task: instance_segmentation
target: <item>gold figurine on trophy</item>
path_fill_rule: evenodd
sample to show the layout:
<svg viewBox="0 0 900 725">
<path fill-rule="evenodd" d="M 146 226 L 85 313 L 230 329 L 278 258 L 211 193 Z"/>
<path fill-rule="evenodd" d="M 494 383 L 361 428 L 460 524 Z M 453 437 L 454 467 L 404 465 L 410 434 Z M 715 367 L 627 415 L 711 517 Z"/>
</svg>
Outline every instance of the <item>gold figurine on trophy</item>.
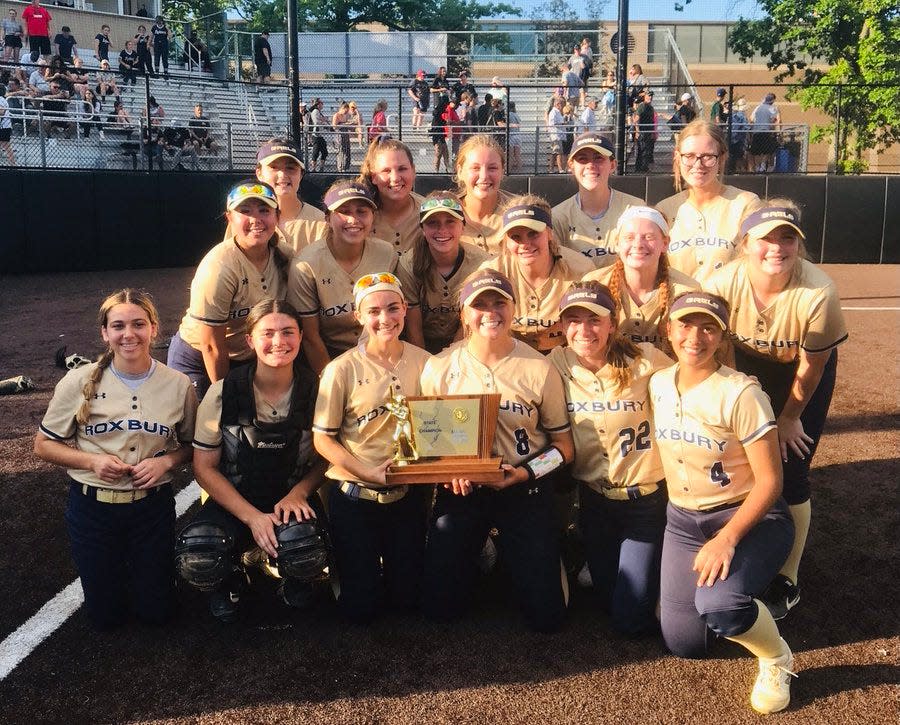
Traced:
<svg viewBox="0 0 900 725">
<path fill-rule="evenodd" d="M 385 406 L 397 423 L 392 437 L 394 442 L 394 454 L 393 459 L 396 465 L 401 466 L 408 465 L 410 461 L 419 461 L 419 455 L 415 442 L 415 437 L 412 426 L 409 406 L 405 397 L 398 394 L 391 397 Z"/>
</svg>

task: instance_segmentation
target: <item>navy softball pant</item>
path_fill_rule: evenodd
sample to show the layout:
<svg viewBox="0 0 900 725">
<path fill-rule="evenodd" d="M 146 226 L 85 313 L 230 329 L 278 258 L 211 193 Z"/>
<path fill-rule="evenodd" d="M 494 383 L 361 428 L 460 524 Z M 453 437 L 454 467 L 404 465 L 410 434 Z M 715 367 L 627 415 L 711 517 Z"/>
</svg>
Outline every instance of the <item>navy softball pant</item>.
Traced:
<svg viewBox="0 0 900 725">
<path fill-rule="evenodd" d="M 809 475 L 812 461 L 823 433 L 835 386 L 838 351 L 834 348 L 825 366 L 822 377 L 809 402 L 800 417 L 805 433 L 813 439 L 809 455 L 801 459 L 789 448 L 787 461 L 783 461 L 783 497 L 789 505 L 802 504 L 810 499 L 810 486 Z M 775 415 L 779 416 L 783 409 L 796 373 L 796 364 L 777 363 L 747 354 L 735 346 L 736 369 L 748 375 L 756 376 L 764 390 L 770 397 Z"/>
<path fill-rule="evenodd" d="M 664 482 L 658 491 L 634 500 L 611 500 L 582 483 L 580 490 L 579 528 L 581 532 L 594 589 L 604 608 L 609 612 L 612 628 L 625 636 L 636 636 L 658 630 L 655 612 L 659 589 L 660 560 L 666 520 L 667 497 Z"/>
<path fill-rule="evenodd" d="M 195 389 L 198 399 L 202 399 L 211 385 L 210 379 L 207 373 L 202 353 L 183 340 L 177 332 L 171 338 L 167 354 L 167 366 L 187 375 Z M 230 366 L 239 365 L 246 361 L 233 361 Z"/>
<path fill-rule="evenodd" d="M 382 503 L 348 496 L 335 485 L 328 496 L 330 531 L 340 588 L 339 609 L 348 619 L 361 623 L 369 622 L 381 611 L 399 612 L 415 609 L 420 601 L 425 535 L 425 494 L 431 492 L 430 486 L 412 485 L 404 497 L 391 503 Z"/>
<path fill-rule="evenodd" d="M 538 631 L 555 631 L 563 625 L 566 608 L 561 580 L 559 536 L 554 517 L 552 481 L 518 484 L 506 489 L 476 488 L 469 496 L 459 496 L 442 487 L 438 489 L 428 533 L 424 587 L 426 616 L 440 620 L 450 620 L 462 615 L 471 601 L 478 572 L 479 555 L 492 525 L 500 530 L 496 539 L 500 561 L 507 570 L 529 626 Z"/>
<path fill-rule="evenodd" d="M 699 658 L 707 655 L 710 631 L 723 638 L 744 634 L 754 623 L 758 614 L 754 598 L 759 598 L 785 561 L 793 543 L 794 527 L 786 502 L 780 498 L 769 512 L 746 535 L 738 544 L 726 580 L 717 580 L 712 587 L 697 586 L 698 574 L 691 570 L 697 551 L 731 519 L 740 504 L 721 509 L 703 512 L 688 510 L 669 503 L 661 563 L 661 625 L 664 641 L 671 652 L 680 657 Z"/>
<path fill-rule="evenodd" d="M 122 623 L 131 608 L 139 619 L 150 624 L 163 623 L 173 614 L 175 603 L 175 572 L 173 558 L 175 511 L 171 484 L 166 484 L 139 501 L 128 503 L 104 503 L 82 493 L 82 484 L 74 481 L 70 485 L 65 516 L 72 554 L 80 577 L 85 599 L 85 610 L 91 624 L 98 629 L 109 629 Z"/>
</svg>

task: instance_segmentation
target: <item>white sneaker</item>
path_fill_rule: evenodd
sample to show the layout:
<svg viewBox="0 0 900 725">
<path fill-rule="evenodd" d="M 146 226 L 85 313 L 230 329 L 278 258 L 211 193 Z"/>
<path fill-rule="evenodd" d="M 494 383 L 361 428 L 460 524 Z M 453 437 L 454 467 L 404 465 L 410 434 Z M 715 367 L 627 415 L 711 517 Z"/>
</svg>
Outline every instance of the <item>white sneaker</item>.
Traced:
<svg viewBox="0 0 900 725">
<path fill-rule="evenodd" d="M 759 658 L 759 672 L 750 697 L 751 707 L 761 714 L 769 714 L 781 711 L 788 707 L 790 700 L 790 689 L 791 677 L 798 677 L 793 671 L 793 656 L 787 644 L 781 639 L 786 654 L 776 658 Z"/>
<path fill-rule="evenodd" d="M 577 578 L 577 582 L 580 588 L 588 589 L 593 586 L 592 577 L 587 563 L 585 563 L 579 572 Z"/>
</svg>

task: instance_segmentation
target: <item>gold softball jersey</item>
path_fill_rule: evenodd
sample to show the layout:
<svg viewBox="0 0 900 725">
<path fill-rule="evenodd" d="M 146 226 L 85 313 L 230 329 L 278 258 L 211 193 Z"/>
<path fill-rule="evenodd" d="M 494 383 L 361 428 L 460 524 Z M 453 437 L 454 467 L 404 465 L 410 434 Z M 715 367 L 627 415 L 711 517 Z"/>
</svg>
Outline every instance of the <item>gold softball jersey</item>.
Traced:
<svg viewBox="0 0 900 725">
<path fill-rule="evenodd" d="M 800 349 L 813 353 L 826 351 L 839 345 L 849 338 L 837 289 L 830 277 L 807 260 L 799 260 L 788 284 L 765 309 L 758 309 L 749 277 L 748 261 L 743 257 L 729 264 L 710 278 L 704 288 L 728 300 L 731 309 L 729 325 L 733 342 L 742 349 L 752 354 L 782 363 L 792 363 L 798 358 Z"/>
<path fill-rule="evenodd" d="M 668 256 L 670 266 L 703 283 L 716 271 L 736 257 L 738 253 L 740 221 L 748 204 L 758 198 L 756 194 L 726 185 L 719 197 L 701 212 L 689 202 L 687 191 L 671 196 L 656 205 L 670 223 L 670 240 Z"/>
<path fill-rule="evenodd" d="M 75 417 L 84 400 L 82 389 L 98 365 L 93 363 L 68 372 L 57 384 L 39 430 L 49 438 L 62 442 L 73 441 L 76 448 L 87 453 L 115 455 L 128 465 L 135 465 L 148 458 L 167 453 L 183 445 L 189 445 L 193 437 L 197 407 L 196 394 L 187 376 L 156 361 L 149 377 L 133 390 L 108 367 L 104 370 L 90 402 L 90 417 L 86 424 L 78 424 Z M 79 482 L 97 487 L 133 491 L 133 481 L 130 475 L 124 475 L 114 482 L 104 481 L 91 470 L 67 469 L 68 476 Z M 161 477 L 160 483 L 168 483 L 172 478 L 171 470 Z"/>
<path fill-rule="evenodd" d="M 382 209 L 375 209 L 373 226 L 370 237 L 390 242 L 398 256 L 412 248 L 421 231 L 419 220 L 419 208 L 425 198 L 415 193 L 411 193 L 413 204 L 409 212 L 396 227 L 390 224 L 383 218 Z"/>
<path fill-rule="evenodd" d="M 568 347 L 556 347 L 547 357 L 560 373 L 565 389 L 566 402 L 575 444 L 575 459 L 571 467 L 571 477 L 587 484 L 597 492 L 606 495 L 609 489 L 648 485 L 647 494 L 664 477 L 661 460 L 653 436 L 652 417 L 648 391 L 650 375 L 672 365 L 673 361 L 649 343 L 640 343 L 641 356 L 627 361 L 632 377 L 631 384 L 619 391 L 613 367 L 608 364 L 595 373 L 579 363 L 578 356 Z"/>
<path fill-rule="evenodd" d="M 353 456 L 366 465 L 376 468 L 393 455 L 393 435 L 396 423 L 385 406 L 392 395 L 415 396 L 421 394 L 420 379 L 427 360 L 431 357 L 426 351 L 408 343 L 403 343 L 403 354 L 394 368 L 386 368 L 368 356 L 363 345 L 359 344 L 333 360 L 326 366 L 321 376 L 312 429 L 316 432 L 334 436 Z M 327 478 L 342 481 L 347 480 L 372 485 L 371 481 L 362 481 L 340 467 L 331 465 L 326 473 Z"/>
<path fill-rule="evenodd" d="M 509 278 L 515 291 L 515 307 L 512 328 L 512 334 L 538 351 L 546 353 L 555 346 L 565 343 L 565 338 L 559 322 L 559 302 L 572 282 L 578 281 L 596 268 L 587 258 L 571 249 L 559 247 L 559 257 L 555 260 L 549 279 L 538 288 L 531 287 L 521 272 L 514 254 L 505 253 L 481 263 L 481 269 L 495 268 Z"/>
<path fill-rule="evenodd" d="M 463 339 L 428 361 L 422 374 L 422 395 L 487 394 L 499 393 L 501 397 L 498 423 L 492 451 L 494 456 L 502 456 L 505 462 L 515 466 L 545 448 L 550 442 L 549 434 L 568 430 L 570 425 L 566 409 L 564 390 L 559 374 L 546 358 L 520 341 L 516 341 L 513 351 L 492 368 L 483 364 L 469 352 Z"/>
<path fill-rule="evenodd" d="M 625 290 L 624 303 L 616 299 L 618 311 L 618 334 L 635 343 L 649 342 L 659 349 L 664 350 L 666 346 L 666 337 L 661 335 L 659 326 L 664 310 L 664 301 L 660 297 L 660 291 L 655 289 L 648 300 L 639 306 Z M 682 292 L 694 289 L 700 289 L 700 284 L 685 274 L 670 267 L 668 275 L 671 300 Z M 584 281 L 597 281 L 609 287 L 615 267 L 606 267 L 584 276 Z"/>
<path fill-rule="evenodd" d="M 324 212 L 320 209 L 308 203 L 304 202 L 299 215 L 294 219 L 284 222 L 283 227 L 284 233 L 288 243 L 296 254 L 314 242 L 326 236 L 328 226 Z"/>
<path fill-rule="evenodd" d="M 754 479 L 744 448 L 776 428 L 775 417 L 768 397 L 757 382 L 749 377 L 723 365 L 708 378 L 681 395 L 676 386 L 678 364 L 653 374 L 649 387 L 656 441 L 662 461 L 670 500 L 673 504 L 689 510 L 703 510 L 743 500 L 752 488 Z"/>
<path fill-rule="evenodd" d="M 433 289 L 428 287 L 425 280 L 417 279 L 413 270 L 414 258 L 414 250 L 407 250 L 400 258 L 396 272 L 405 298 L 411 307 L 420 307 L 424 337 L 426 341 L 452 341 L 460 326 L 460 316 L 459 293 L 463 280 L 491 256 L 488 253 L 470 244 L 460 243 L 463 258 L 447 280 L 433 266 L 430 273 Z"/>
<path fill-rule="evenodd" d="M 354 306 L 353 286 L 357 280 L 365 274 L 381 272 L 392 272 L 396 269 L 398 258 L 391 245 L 382 240 L 369 238 L 365 241 L 362 257 L 352 272 L 348 273 L 335 259 L 325 239 L 318 240 L 301 251 L 294 260 L 290 271 L 286 299 L 302 317 L 318 316 L 320 337 L 328 347 L 344 351 L 353 347 L 359 340 L 361 329 L 353 314 Z"/>
<path fill-rule="evenodd" d="M 581 253 L 591 261 L 595 268 L 601 268 L 613 264 L 617 258 L 616 241 L 616 228 L 619 217 L 631 206 L 644 206 L 644 201 L 637 197 L 611 189 L 608 207 L 603 216 L 595 220 L 582 210 L 578 193 L 553 207 L 552 214 L 554 238 L 562 245 Z"/>
<path fill-rule="evenodd" d="M 246 331 L 245 319 L 254 305 L 265 298 L 284 299 L 286 287 L 271 250 L 265 267 L 261 273 L 247 258 L 233 239 L 227 239 L 211 249 L 199 264 L 191 284 L 189 306 L 179 328 L 179 336 L 198 351 L 202 346 L 201 332 L 202 326 L 225 326 L 225 346 L 230 360 L 247 360 L 253 358 L 253 352 L 246 343 L 245 335 Z M 294 252 L 281 242 L 280 249 L 290 258 Z"/>
<path fill-rule="evenodd" d="M 501 190 L 499 196 L 495 212 L 489 215 L 481 222 L 471 219 L 466 214 L 466 221 L 460 241 L 474 245 L 494 256 L 500 254 L 504 242 L 505 236 L 502 231 L 503 227 L 503 215 L 499 211 L 512 196 L 508 193 Z M 463 203 L 465 197 L 460 197 L 460 202 Z"/>
</svg>

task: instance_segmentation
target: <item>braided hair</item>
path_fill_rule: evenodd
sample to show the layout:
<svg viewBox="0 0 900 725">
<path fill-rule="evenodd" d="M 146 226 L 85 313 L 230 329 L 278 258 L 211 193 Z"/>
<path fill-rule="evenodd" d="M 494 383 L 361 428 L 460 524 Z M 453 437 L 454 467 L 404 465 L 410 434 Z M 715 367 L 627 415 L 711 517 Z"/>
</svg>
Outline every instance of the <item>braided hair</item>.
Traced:
<svg viewBox="0 0 900 725">
<path fill-rule="evenodd" d="M 671 350 L 668 339 L 667 328 L 668 315 L 673 301 L 673 291 L 669 279 L 669 265 L 666 253 L 664 251 L 660 256 L 654 286 L 657 290 L 660 307 L 660 318 L 657 324 L 657 331 L 662 351 L 669 354 Z M 623 312 L 628 291 L 624 273 L 624 264 L 621 258 L 617 258 L 614 264 L 609 286 L 609 290 L 616 303 L 616 313 L 617 319 Z"/>
<path fill-rule="evenodd" d="M 122 304 L 134 304 L 141 308 L 147 315 L 149 322 L 155 327 L 157 335 L 159 330 L 159 317 L 155 306 L 149 293 L 131 288 L 124 288 L 108 296 L 100 306 L 97 319 L 100 326 L 105 329 L 107 325 L 109 312 L 116 306 Z M 90 415 L 90 402 L 93 398 L 104 372 L 112 363 L 114 356 L 113 350 L 108 347 L 97 359 L 96 366 L 82 388 L 83 401 L 76 414 L 77 423 L 83 425 L 89 421 Z"/>
</svg>

